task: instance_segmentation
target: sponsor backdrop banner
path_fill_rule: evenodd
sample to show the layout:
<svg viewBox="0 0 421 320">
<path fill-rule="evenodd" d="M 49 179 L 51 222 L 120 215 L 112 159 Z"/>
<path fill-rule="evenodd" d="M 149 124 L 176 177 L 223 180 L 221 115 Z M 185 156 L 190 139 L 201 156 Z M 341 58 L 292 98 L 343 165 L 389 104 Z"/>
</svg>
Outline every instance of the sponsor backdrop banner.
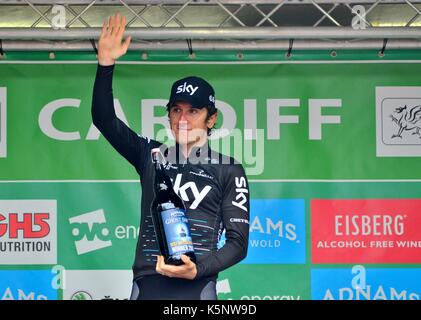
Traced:
<svg viewBox="0 0 421 320">
<path fill-rule="evenodd" d="M 113 88 L 117 115 L 137 133 L 172 144 L 165 107 L 172 82 L 184 76 L 199 75 L 211 82 L 216 90 L 216 102 L 220 112 L 216 130 L 211 141 L 212 147 L 241 161 L 248 175 L 251 195 L 249 254 L 241 263 L 221 273 L 217 285 L 219 299 L 247 300 L 348 299 L 419 299 L 421 292 L 420 274 L 421 266 L 421 170 L 421 64 L 404 62 L 386 63 L 347 61 L 337 63 L 278 63 L 147 64 L 125 63 L 116 66 Z M 138 234 L 141 191 L 136 171 L 106 141 L 92 123 L 90 112 L 96 63 L 1 63 L 0 71 L 0 299 L 129 299 L 131 287 L 131 271 Z"/>
</svg>

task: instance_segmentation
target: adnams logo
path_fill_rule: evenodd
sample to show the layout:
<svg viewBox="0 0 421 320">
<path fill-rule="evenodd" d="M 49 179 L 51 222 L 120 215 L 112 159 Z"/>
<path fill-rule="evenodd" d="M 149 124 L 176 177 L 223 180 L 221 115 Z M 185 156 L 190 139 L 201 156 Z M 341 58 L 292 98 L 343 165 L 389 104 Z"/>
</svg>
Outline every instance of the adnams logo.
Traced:
<svg viewBox="0 0 421 320">
<path fill-rule="evenodd" d="M 362 266 L 356 266 L 351 269 L 340 268 L 332 269 L 328 268 L 313 269 L 311 273 L 311 281 L 312 299 L 319 300 L 420 300 L 421 290 L 421 270 L 414 268 L 401 269 L 387 268 L 382 269 L 372 268 L 365 268 Z"/>
<path fill-rule="evenodd" d="M 250 212 L 250 226 L 249 249 L 247 257 L 242 263 L 248 264 L 275 263 L 305 263 L 305 210 L 304 199 L 253 199 L 250 203 L 251 207 Z"/>
<path fill-rule="evenodd" d="M 55 289 L 53 285 L 54 279 L 54 274 L 49 270 L 0 270 L 0 300 L 46 300 L 57 299 L 57 289 Z"/>
</svg>

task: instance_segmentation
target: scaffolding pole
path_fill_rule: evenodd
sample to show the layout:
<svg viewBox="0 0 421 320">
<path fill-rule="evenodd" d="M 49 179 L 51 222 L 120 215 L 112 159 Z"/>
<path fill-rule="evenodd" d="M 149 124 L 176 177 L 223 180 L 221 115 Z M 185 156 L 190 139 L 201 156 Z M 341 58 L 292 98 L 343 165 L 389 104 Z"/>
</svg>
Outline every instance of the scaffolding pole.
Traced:
<svg viewBox="0 0 421 320">
<path fill-rule="evenodd" d="M 214 40 L 219 39 L 246 40 L 259 39 L 263 40 L 286 39 L 384 39 L 421 39 L 421 28 L 417 27 L 408 28 L 404 27 L 390 27 L 359 29 L 354 29 L 350 27 L 284 27 L 280 28 L 270 27 L 250 28 L 243 27 L 239 28 L 130 28 L 126 30 L 125 34 L 139 40 L 198 39 Z M 62 30 L 52 30 L 48 28 L 40 28 L 36 29 L 26 28 L 0 28 L 0 39 L 5 40 L 29 40 L 33 39 L 46 40 L 77 40 L 98 39 L 102 28 L 73 28 Z"/>
</svg>

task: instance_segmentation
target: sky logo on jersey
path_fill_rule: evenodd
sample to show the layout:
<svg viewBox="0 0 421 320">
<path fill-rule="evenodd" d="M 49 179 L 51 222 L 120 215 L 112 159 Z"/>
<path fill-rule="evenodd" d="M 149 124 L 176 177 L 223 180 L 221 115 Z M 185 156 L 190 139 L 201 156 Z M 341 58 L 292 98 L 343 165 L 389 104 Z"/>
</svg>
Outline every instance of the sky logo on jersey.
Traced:
<svg viewBox="0 0 421 320">
<path fill-rule="evenodd" d="M 57 240 L 56 211 L 57 205 L 56 200 L 0 200 L 0 264 L 56 264 L 57 260 Z"/>
<path fill-rule="evenodd" d="M 27 270 L 14 270 L 12 271 L 0 270 L 0 300 L 55 300 L 58 298 L 56 290 L 53 285 L 55 275 L 49 270 L 35 270 L 31 271 Z"/>
<path fill-rule="evenodd" d="M 202 201 L 212 188 L 211 186 L 207 185 L 201 190 L 199 190 L 195 182 L 190 181 L 185 183 L 181 186 L 182 174 L 177 174 L 174 184 L 174 191 L 184 200 L 182 201 L 188 202 L 193 201 L 189 207 L 191 209 L 196 209 Z M 189 198 L 187 192 L 189 189 L 193 195 L 194 200 Z"/>
<path fill-rule="evenodd" d="M 250 229 L 248 253 L 246 259 L 241 263 L 250 264 L 305 263 L 305 206 L 304 199 L 254 199 L 250 201 L 251 208 L 250 211 Z"/>
<path fill-rule="evenodd" d="M 7 142 L 6 138 L 7 132 L 6 127 L 7 125 L 6 110 L 6 88 L 4 87 L 0 87 L 0 158 L 8 156 L 7 155 Z"/>
<path fill-rule="evenodd" d="M 104 211 L 101 209 L 73 217 L 69 219 L 72 229 L 72 234 L 75 239 L 75 245 L 78 256 L 80 255 L 112 246 L 111 240 L 109 240 L 110 236 L 110 231 L 107 227 Z"/>
<path fill-rule="evenodd" d="M 420 228 L 421 222 L 421 199 L 316 199 L 311 201 L 312 233 L 312 263 L 421 263 L 421 232 Z"/>
<path fill-rule="evenodd" d="M 359 270 L 347 269 L 313 269 L 311 273 L 311 281 L 312 299 L 319 300 L 419 300 L 421 295 L 421 269 L 412 268 L 410 269 L 380 269 L 376 268 L 370 269 L 357 266 Z"/>
</svg>

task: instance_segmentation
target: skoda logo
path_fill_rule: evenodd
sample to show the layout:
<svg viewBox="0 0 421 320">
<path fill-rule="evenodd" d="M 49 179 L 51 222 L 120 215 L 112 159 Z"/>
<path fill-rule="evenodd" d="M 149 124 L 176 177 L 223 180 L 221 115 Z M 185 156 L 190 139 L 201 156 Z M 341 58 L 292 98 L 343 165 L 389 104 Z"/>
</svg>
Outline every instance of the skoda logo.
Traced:
<svg viewBox="0 0 421 320">
<path fill-rule="evenodd" d="M 88 293 L 85 291 L 78 291 L 72 295 L 71 300 L 93 300 L 92 296 Z"/>
</svg>

